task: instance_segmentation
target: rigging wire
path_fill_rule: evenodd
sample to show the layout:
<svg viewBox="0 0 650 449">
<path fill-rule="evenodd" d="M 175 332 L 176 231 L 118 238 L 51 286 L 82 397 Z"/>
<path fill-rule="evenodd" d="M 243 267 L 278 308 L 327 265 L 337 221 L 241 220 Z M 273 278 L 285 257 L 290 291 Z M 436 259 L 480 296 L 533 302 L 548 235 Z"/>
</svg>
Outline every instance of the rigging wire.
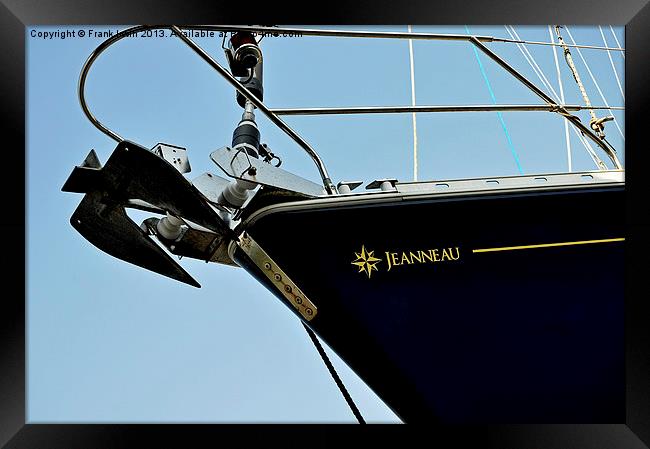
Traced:
<svg viewBox="0 0 650 449">
<path fill-rule="evenodd" d="M 522 53 L 524 57 L 531 66 L 538 77 L 543 84 L 548 88 L 555 98 L 557 102 L 560 98 L 559 96 L 552 86 L 550 82 L 543 72 L 530 52 L 524 45 L 520 44 L 516 44 L 518 48 Z M 512 32 L 509 30 L 507 24 L 505 27 L 507 31 L 514 39 L 515 35 L 518 40 L 519 36 L 515 30 L 514 26 L 510 26 Z M 559 104 L 564 104 L 563 102 Z"/>
<path fill-rule="evenodd" d="M 526 60 L 542 83 L 552 94 L 556 103 L 565 104 L 560 98 L 537 63 L 536 63 L 534 58 L 527 48 L 521 44 L 516 45 Z M 581 143 L 594 162 L 597 168 L 601 169 L 605 169 L 606 167 L 604 163 L 597 155 L 587 140 L 575 127 L 571 127 Z M 518 36 L 518 34 L 512 25 L 512 33 L 506 25 L 506 30 L 511 37 Z M 568 128 L 568 124 L 565 119 L 565 124 Z"/>
<path fill-rule="evenodd" d="M 624 104 L 625 102 L 625 95 L 623 90 L 622 85 L 612 58 L 611 51 L 607 50 L 608 57 L 618 85 L 622 98 Z M 601 26 L 599 24 L 599 30 L 602 37 L 604 43 L 607 45 L 607 42 Z"/>
<path fill-rule="evenodd" d="M 609 105 L 600 87 L 595 78 L 580 49 L 576 48 L 577 51 L 581 59 L 587 70 L 587 71 L 602 99 L 604 104 L 609 107 Z M 623 140 L 625 140 L 625 136 L 618 123 L 615 117 L 613 121 L 621 136 Z M 571 41 L 575 44 L 575 41 L 568 27 L 564 26 Z"/>
<path fill-rule="evenodd" d="M 557 74 L 560 93 L 560 99 L 563 105 L 565 103 L 565 99 L 563 85 L 562 81 L 561 74 L 557 53 L 556 47 L 552 47 L 553 55 Z M 568 171 L 572 173 L 572 163 L 571 146 L 569 130 L 569 125 L 567 120 L 563 120 L 564 124 L 566 145 L 567 147 L 567 153 Z M 551 25 L 548 26 L 549 36 L 550 40 L 554 41 Z"/>
<path fill-rule="evenodd" d="M 519 39 L 511 38 L 513 39 L 496 38 L 496 37 L 492 39 L 492 42 L 514 43 L 530 45 L 539 45 L 559 47 L 561 44 L 545 42 L 522 40 L 524 39 Z M 567 45 L 572 48 L 578 48 L 598 50 L 620 51 L 624 53 L 625 49 L 620 47 L 607 47 L 588 45 L 572 44 Z"/>
<path fill-rule="evenodd" d="M 320 342 L 312 330 L 303 322 L 302 324 L 326 366 L 329 372 L 342 394 L 346 402 L 354 415 L 360 424 L 366 424 L 364 419 L 336 371 Z"/>
<path fill-rule="evenodd" d="M 497 114 L 502 127 L 507 139 L 509 147 L 514 159 L 518 169 L 519 173 L 523 175 L 523 170 L 520 163 L 518 155 L 515 149 L 510 135 L 508 131 L 504 120 L 501 111 L 497 111 Z M 493 102 L 493 104 L 497 104 L 496 98 L 484 68 L 477 50 L 475 46 L 472 47 L 476 59 L 478 63 L 482 76 L 485 82 Z M 468 34 L 470 34 L 470 31 L 467 25 L 464 26 Z"/>
<path fill-rule="evenodd" d="M 560 102 L 560 98 L 539 66 L 536 62 L 535 59 L 526 47 L 520 44 L 519 43 L 518 47 L 533 70 L 541 81 L 553 94 L 556 102 Z M 599 158 L 587 140 L 576 128 L 572 127 L 573 131 L 579 139 L 594 162 L 597 168 L 602 169 L 606 169 L 604 162 Z M 519 38 L 514 26 L 511 26 L 512 32 Z M 512 37 L 512 35 L 506 26 L 506 29 L 509 33 Z"/>
<path fill-rule="evenodd" d="M 621 54 L 623 58 L 624 60 L 625 58 L 625 52 L 623 48 L 621 48 L 621 45 L 616 35 L 612 26 L 613 25 L 609 25 L 609 27 L 616 43 L 618 47 L 617 50 L 623 50 L 623 52 Z"/>
<path fill-rule="evenodd" d="M 577 136 L 582 143 L 585 148 L 598 169 L 603 170 L 607 169 L 603 161 L 598 157 L 590 143 L 583 134 L 577 133 Z"/>
<path fill-rule="evenodd" d="M 418 171 L 417 134 L 416 113 L 412 112 L 413 134 L 413 177 L 414 181 L 418 181 Z M 411 92 L 411 100 L 412 106 L 416 106 L 415 91 L 414 62 L 413 42 L 411 38 L 408 41 L 409 48 L 410 68 Z M 408 24 L 408 32 L 411 33 L 412 31 L 412 26 Z"/>
</svg>

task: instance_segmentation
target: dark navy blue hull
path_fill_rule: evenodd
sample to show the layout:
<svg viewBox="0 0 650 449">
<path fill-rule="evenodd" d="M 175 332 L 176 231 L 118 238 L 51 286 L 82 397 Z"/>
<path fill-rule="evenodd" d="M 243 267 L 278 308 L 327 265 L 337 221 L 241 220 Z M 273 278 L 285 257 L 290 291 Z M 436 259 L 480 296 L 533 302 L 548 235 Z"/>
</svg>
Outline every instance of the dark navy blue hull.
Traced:
<svg viewBox="0 0 650 449">
<path fill-rule="evenodd" d="M 299 203 L 282 205 L 250 222 L 246 230 L 313 302 L 318 312 L 308 324 L 404 421 L 535 423 L 590 423 L 623 422 L 625 397 L 623 279 L 624 262 L 623 187 L 598 187 L 582 189 L 420 198 L 406 201 L 400 198 L 372 203 L 344 201 L 300 209 Z M 234 258 L 285 302 L 285 300 L 240 249 Z"/>
</svg>

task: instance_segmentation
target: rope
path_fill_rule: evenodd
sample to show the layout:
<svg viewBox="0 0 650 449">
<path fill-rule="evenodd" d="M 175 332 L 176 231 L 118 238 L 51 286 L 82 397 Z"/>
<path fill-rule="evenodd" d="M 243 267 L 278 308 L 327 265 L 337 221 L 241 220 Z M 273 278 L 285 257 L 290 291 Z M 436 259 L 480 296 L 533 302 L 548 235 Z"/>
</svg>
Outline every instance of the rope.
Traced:
<svg viewBox="0 0 650 449">
<path fill-rule="evenodd" d="M 556 25 L 555 27 L 558 40 L 563 47 L 565 60 L 570 69 L 586 104 L 589 108 L 591 105 L 590 101 L 573 60 L 571 53 L 560 33 L 560 26 Z M 593 149 L 582 133 L 579 138 L 582 142 L 599 169 L 603 170 L 607 169 L 605 165 L 595 153 Z M 597 119 L 592 108 L 589 111 L 592 121 L 596 121 Z"/>
<path fill-rule="evenodd" d="M 556 47 L 552 47 L 554 60 L 557 74 L 560 93 L 560 99 L 562 104 L 564 104 L 565 100 L 564 92 L 559 63 L 557 55 Z M 569 128 L 568 120 L 563 120 L 564 124 L 565 132 L 565 136 L 567 149 L 567 153 L 568 171 L 572 173 L 572 160 L 570 139 Z M 549 24 L 548 28 L 550 40 L 554 42 L 554 39 L 551 27 Z"/>
<path fill-rule="evenodd" d="M 580 92 L 587 107 L 591 108 L 591 103 L 588 95 L 585 88 L 578 71 L 573 60 L 572 55 L 568 47 L 564 47 L 564 53 L 565 59 L 569 67 L 576 82 Z M 556 32 L 558 40 L 561 44 L 564 44 L 564 41 L 560 33 L 560 27 L 556 25 Z M 589 109 L 589 113 L 593 122 L 597 120 L 597 117 L 593 109 Z"/>
<path fill-rule="evenodd" d="M 335 369 L 324 350 L 318 339 L 312 330 L 303 323 L 302 323 L 311 340 L 318 352 L 339 389 L 352 412 L 360 424 L 367 424 L 361 414 L 337 373 Z"/>
<path fill-rule="evenodd" d="M 513 144 L 509 133 L 502 115 L 500 111 L 497 111 L 497 114 L 502 127 L 507 139 L 509 147 L 514 159 L 520 174 L 523 174 L 523 170 L 520 163 L 519 158 Z M 476 59 L 478 63 L 480 70 L 489 92 L 493 102 L 493 104 L 497 104 L 496 98 L 476 48 L 472 46 L 473 51 Z M 470 31 L 467 25 L 464 26 L 468 34 L 470 34 Z"/>
<path fill-rule="evenodd" d="M 608 57 L 615 76 L 618 86 L 622 96 L 623 103 L 625 103 L 625 95 L 622 86 L 621 82 L 614 64 L 611 53 L 608 49 L 607 51 Z M 600 34 L 601 34 L 604 43 L 607 45 L 607 42 L 601 26 L 599 25 Z"/>
<path fill-rule="evenodd" d="M 576 48 L 577 51 L 590 76 L 602 99 L 604 104 L 609 108 L 609 105 L 605 98 L 605 97 L 590 68 L 582 54 L 581 50 L 578 48 Z M 615 117 L 613 121 L 617 128 L 623 140 L 625 140 L 624 134 L 619 125 Z M 570 31 L 567 26 L 564 26 L 571 40 L 575 45 L 575 41 Z"/>
<path fill-rule="evenodd" d="M 536 63 L 534 58 L 527 48 L 520 44 L 517 45 L 522 54 L 544 86 L 551 91 L 555 101 L 564 104 L 564 100 L 560 102 L 560 98 L 537 63 Z M 597 155 L 589 143 L 575 127 L 571 127 L 581 143 L 594 162 L 597 168 L 601 169 L 605 169 L 606 167 L 602 160 Z M 519 36 L 512 25 L 512 33 L 506 25 L 506 30 L 510 36 L 514 39 L 514 35 Z M 568 128 L 568 123 L 565 119 L 565 129 Z"/>
<path fill-rule="evenodd" d="M 611 32 L 618 47 L 617 49 L 623 50 L 619 41 L 616 35 L 612 26 L 613 25 L 609 25 Z M 625 53 L 624 51 L 621 53 L 623 58 L 625 59 Z"/>
<path fill-rule="evenodd" d="M 418 179 L 417 140 L 417 135 L 416 114 L 414 111 L 412 114 L 413 130 L 413 175 L 414 181 L 417 181 Z M 416 106 L 415 93 L 414 61 L 412 38 L 408 40 L 409 47 L 410 69 L 411 91 L 411 96 L 412 106 Z M 412 31 L 411 25 L 408 25 L 408 32 L 411 33 Z"/>
</svg>

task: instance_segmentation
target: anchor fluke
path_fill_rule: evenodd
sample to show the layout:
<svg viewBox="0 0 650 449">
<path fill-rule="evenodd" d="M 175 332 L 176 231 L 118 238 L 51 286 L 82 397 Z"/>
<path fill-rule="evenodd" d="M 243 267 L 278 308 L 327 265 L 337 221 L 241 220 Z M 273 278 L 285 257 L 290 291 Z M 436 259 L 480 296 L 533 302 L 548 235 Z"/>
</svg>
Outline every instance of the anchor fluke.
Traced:
<svg viewBox="0 0 650 449">
<path fill-rule="evenodd" d="M 223 238 L 229 238 L 232 232 L 199 190 L 180 173 L 187 171 L 188 164 L 175 164 L 184 154 L 168 160 L 163 153 L 155 153 L 160 144 L 151 151 L 130 141 L 122 141 L 117 146 L 103 168 L 94 150 L 90 152 L 82 164 L 75 168 L 61 190 L 68 192 L 86 193 L 83 199 L 71 217 L 71 224 L 78 232 L 99 249 L 117 258 L 196 287 L 201 286 L 153 240 L 149 236 L 147 230 L 143 229 L 130 219 L 126 213 L 125 207 L 137 208 L 172 216 L 195 223 Z"/>
<path fill-rule="evenodd" d="M 86 194 L 84 198 L 73 214 L 70 220 L 73 227 L 87 240 L 99 249 L 114 257 L 187 284 L 200 288 L 200 284 L 177 263 L 161 248 L 134 222 L 129 218 L 123 206 L 116 203 L 110 204 L 100 192 L 91 192 Z"/>
</svg>

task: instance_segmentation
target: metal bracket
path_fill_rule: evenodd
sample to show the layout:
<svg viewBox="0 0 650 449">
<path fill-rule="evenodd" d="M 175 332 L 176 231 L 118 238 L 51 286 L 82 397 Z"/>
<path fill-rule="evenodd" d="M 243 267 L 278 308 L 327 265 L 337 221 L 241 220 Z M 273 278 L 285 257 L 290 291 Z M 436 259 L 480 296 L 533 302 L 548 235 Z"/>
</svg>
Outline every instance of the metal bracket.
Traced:
<svg viewBox="0 0 650 449">
<path fill-rule="evenodd" d="M 187 152 L 185 148 L 169 144 L 159 143 L 153 147 L 151 151 L 174 166 L 181 174 L 188 173 L 192 170 L 191 169 Z"/>
<path fill-rule="evenodd" d="M 211 160 L 220 167 L 226 175 L 232 178 L 238 179 L 259 184 L 271 186 L 286 190 L 303 194 L 312 197 L 324 196 L 326 193 L 322 186 L 296 175 L 255 158 L 251 158 L 246 151 L 241 151 L 228 147 L 223 147 L 214 151 L 210 155 Z"/>
<path fill-rule="evenodd" d="M 219 176 L 209 173 L 205 173 L 191 181 L 193 185 L 208 201 L 214 204 L 219 204 L 219 194 L 229 185 L 230 181 Z"/>
<path fill-rule="evenodd" d="M 317 308 L 300 289 L 272 259 L 245 231 L 240 237 L 237 244 L 248 256 L 290 303 L 301 315 L 305 320 L 310 321 L 317 315 Z"/>
</svg>

